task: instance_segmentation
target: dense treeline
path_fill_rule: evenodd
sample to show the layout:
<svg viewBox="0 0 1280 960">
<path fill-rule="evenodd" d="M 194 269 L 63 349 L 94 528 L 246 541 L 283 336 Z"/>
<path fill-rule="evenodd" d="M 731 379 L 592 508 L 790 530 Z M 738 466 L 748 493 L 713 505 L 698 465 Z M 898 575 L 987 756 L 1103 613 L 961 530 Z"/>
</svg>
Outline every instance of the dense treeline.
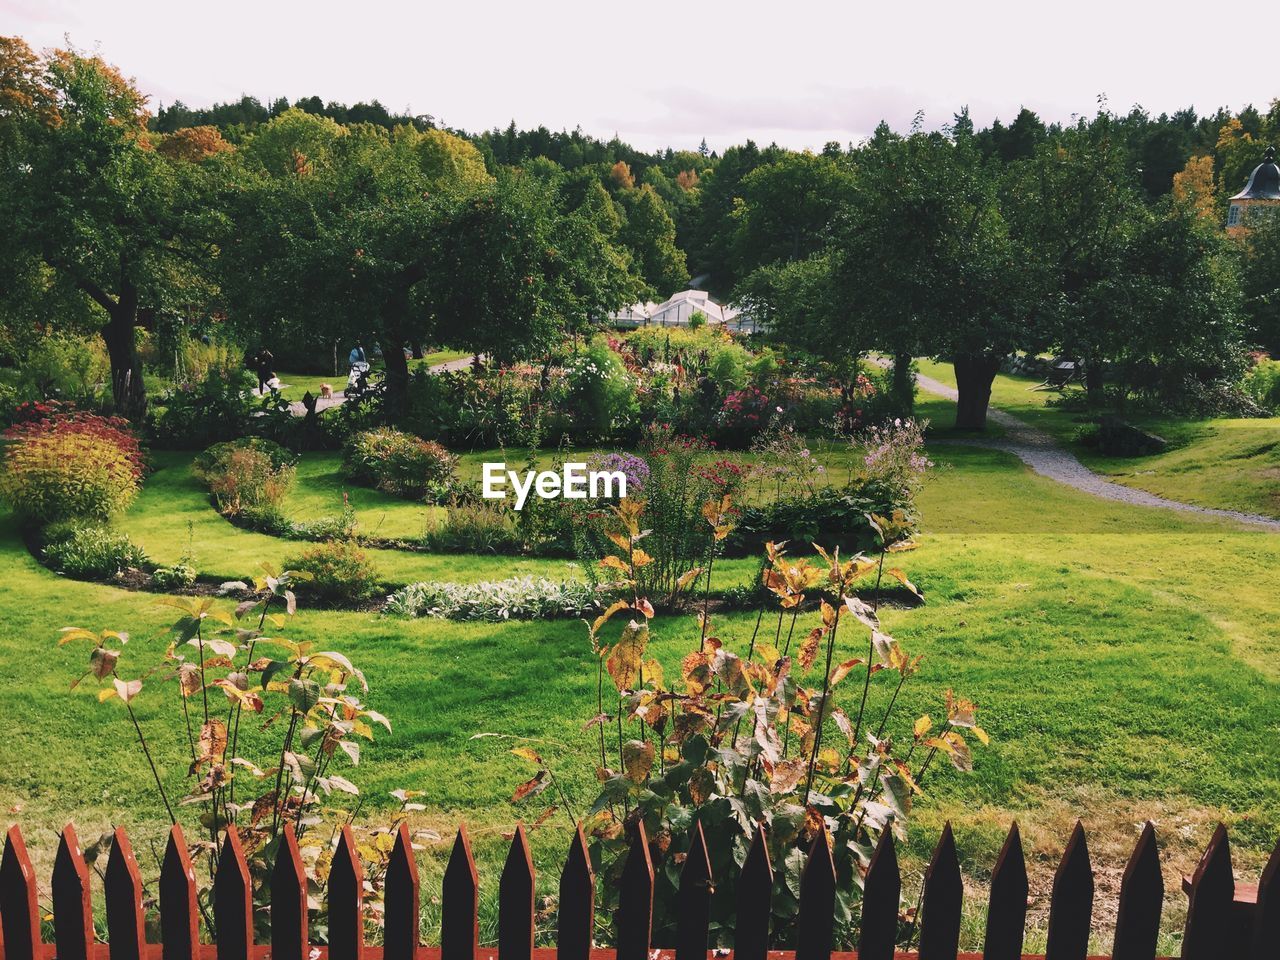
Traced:
<svg viewBox="0 0 1280 960">
<path fill-rule="evenodd" d="M 716 293 L 744 302 L 778 340 L 823 354 L 849 378 L 869 350 L 899 357 L 899 385 L 907 391 L 910 356 L 937 356 L 956 362 L 963 424 L 982 426 L 991 375 L 1008 352 L 1055 350 L 1084 360 L 1095 399 L 1110 381 L 1120 394 L 1216 389 L 1238 369 L 1246 346 L 1275 346 L 1280 337 L 1280 228 L 1261 223 L 1239 244 L 1222 235 L 1226 202 L 1280 131 L 1280 108 L 1151 116 L 1138 109 L 1047 125 L 1029 110 L 978 131 L 964 109 L 941 131 L 879 129 L 864 143 L 798 152 L 748 141 L 717 154 L 706 149 L 649 153 L 581 133 L 508 128 L 471 135 L 441 128 L 430 115 L 393 114 L 382 105 L 242 100 L 197 111 L 176 102 L 152 116 L 134 85 L 104 60 L 65 50 L 36 55 L 18 38 L 0 39 L 0 211 L 9 227 L 0 241 L 0 311 L 11 361 L 32 329 L 100 330 L 110 356 L 117 407 L 137 412 L 146 402 L 134 331 L 169 317 L 225 323 L 249 335 L 311 345 L 364 339 L 384 349 L 392 408 L 404 378 L 399 347 L 428 341 L 520 360 L 636 298 L 664 298 L 696 277 Z"/>
</svg>

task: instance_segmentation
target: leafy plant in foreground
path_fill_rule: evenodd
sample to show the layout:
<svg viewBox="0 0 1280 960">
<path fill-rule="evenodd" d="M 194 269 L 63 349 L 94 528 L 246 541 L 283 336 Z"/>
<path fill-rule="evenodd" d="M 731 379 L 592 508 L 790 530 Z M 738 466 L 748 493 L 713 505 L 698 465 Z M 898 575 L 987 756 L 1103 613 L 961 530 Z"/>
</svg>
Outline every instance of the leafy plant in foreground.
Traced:
<svg viewBox="0 0 1280 960">
<path fill-rule="evenodd" d="M 346 773 L 360 761 L 362 742 L 373 740 L 375 725 L 390 730 L 388 718 L 366 706 L 359 697 L 368 689 L 363 673 L 340 651 L 315 651 L 313 643 L 296 643 L 281 635 L 297 606 L 293 587 L 306 576 L 267 569 L 255 582 L 255 595 L 228 611 L 208 597 L 169 597 L 159 602 L 179 611 L 159 662 L 132 664 L 124 655 L 131 638 L 125 632 L 63 627 L 58 644 L 84 643 L 90 647 L 87 670 L 71 686 L 97 681 L 99 702 L 117 702 L 123 709 L 152 774 L 161 805 L 171 823 L 182 819 L 194 840 L 190 853 L 203 882 L 198 901 L 210 933 L 213 926 L 209 884 L 229 826 L 236 826 L 252 871 L 255 903 L 270 903 L 270 874 L 286 823 L 294 825 L 314 895 L 325 881 L 338 829 L 355 816 L 337 797 L 358 808 L 361 791 Z M 173 709 L 163 716 L 164 732 L 185 745 L 191 763 L 181 783 L 161 775 L 153 747 L 162 721 L 141 722 L 134 704 L 145 696 L 167 697 Z M 361 843 L 361 855 L 376 862 L 390 850 L 383 835 L 393 834 L 397 824 Z M 370 911 L 377 916 L 380 884 L 366 891 Z M 403 811 L 420 808 L 405 791 L 396 791 Z M 324 922 L 317 908 L 312 913 L 320 929 Z"/>
<path fill-rule="evenodd" d="M 615 908 L 617 884 L 634 826 L 643 820 L 656 868 L 656 945 L 674 942 L 679 873 L 695 821 L 705 833 L 718 889 L 712 900 L 711 936 L 714 947 L 732 944 L 735 915 L 733 887 L 749 844 L 760 824 L 766 827 L 775 874 L 772 926 L 779 947 L 794 941 L 800 877 L 808 851 L 825 826 L 838 872 L 836 911 L 838 943 L 851 943 L 861 890 L 860 881 L 883 830 L 903 838 L 911 806 L 940 753 L 960 772 L 973 768 L 969 736 L 986 743 L 973 703 L 948 691 L 940 722 L 925 714 L 912 720 L 900 717 L 901 691 L 921 665 L 886 631 L 879 615 L 879 591 L 885 574 L 919 594 L 903 571 L 885 565 L 889 556 L 911 548 L 906 522 L 875 516 L 868 519 L 878 534 L 878 552 L 845 558 L 818 548 L 819 562 L 788 556 L 781 544 L 770 544 L 762 581 L 777 619 L 762 606 L 750 639 L 733 650 L 712 621 L 709 575 L 699 611 L 699 643 L 671 670 L 650 652 L 652 605 L 639 589 L 641 571 L 653 561 L 643 549 L 645 505 L 624 501 L 615 509 L 611 537 L 620 550 L 605 561 L 632 591 L 631 599 L 617 601 L 590 625 L 589 636 L 599 662 L 595 714 L 586 726 L 595 731 L 596 773 L 602 789 L 584 818 L 594 862 L 600 863 L 602 907 Z M 548 765 L 533 751 L 514 751 L 539 768 L 513 799 L 526 800 L 555 782 Z M 727 502 L 704 503 L 704 518 L 714 537 L 727 536 L 733 518 Z M 820 622 L 808 631 L 797 631 L 801 612 L 816 607 Z M 873 709 L 870 691 L 877 677 L 887 678 L 891 689 L 873 700 L 884 709 Z M 679 579 L 685 588 L 702 577 L 697 567 Z M 605 640 L 617 619 L 624 620 L 612 643 Z M 606 675 L 614 687 L 606 697 Z"/>
</svg>

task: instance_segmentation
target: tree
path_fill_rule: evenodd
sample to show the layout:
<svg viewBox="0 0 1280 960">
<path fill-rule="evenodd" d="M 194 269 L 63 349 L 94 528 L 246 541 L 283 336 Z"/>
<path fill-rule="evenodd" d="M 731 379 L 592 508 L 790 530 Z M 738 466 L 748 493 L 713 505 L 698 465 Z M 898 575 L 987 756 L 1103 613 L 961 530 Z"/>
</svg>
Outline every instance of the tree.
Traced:
<svg viewBox="0 0 1280 960">
<path fill-rule="evenodd" d="M 1108 357 L 1107 332 L 1097 325 L 1089 309 L 1092 287 L 1115 275 L 1133 231 L 1147 214 L 1123 145 L 1114 134 L 1114 118 L 1102 111 L 1094 119 L 1063 132 L 1056 142 L 1042 145 L 1033 158 L 1011 167 L 1004 186 L 1002 204 L 1013 235 L 1044 275 L 1048 292 L 1038 313 L 1045 333 L 1044 343 L 1056 343 L 1062 352 L 1084 360 L 1087 389 L 1092 403 L 1102 403 L 1103 366 Z"/>
<path fill-rule="evenodd" d="M 182 128 L 161 138 L 156 147 L 157 152 L 170 159 L 195 163 L 233 149 L 216 127 L 205 125 L 201 126 Z"/>
<path fill-rule="evenodd" d="M 1019 245 L 1012 240 L 998 206 L 995 179 L 968 137 L 956 143 L 940 135 L 917 132 L 906 138 L 885 137 L 863 149 L 856 158 L 857 183 L 835 244 L 835 302 L 868 331 L 863 338 L 894 356 L 898 381 L 904 381 L 911 357 L 922 353 L 949 359 L 954 365 L 958 391 L 956 426 L 961 429 L 984 429 L 992 382 L 1002 360 L 1011 350 L 1024 346 L 1032 334 L 1031 309 L 1038 284 Z M 909 383 L 899 382 L 894 389 L 908 396 Z"/>
<path fill-rule="evenodd" d="M 1214 222 L 1219 219 L 1219 209 L 1215 193 L 1213 176 L 1214 162 L 1212 156 L 1204 155 L 1189 158 L 1182 170 L 1174 174 L 1172 182 L 1172 195 L 1177 202 L 1188 205 L 1203 219 Z"/>
<path fill-rule="evenodd" d="M 740 182 L 740 201 L 734 211 L 733 261 L 732 268 L 735 275 L 743 277 L 764 264 L 805 259 L 820 251 L 826 242 L 828 229 L 852 187 L 852 175 L 840 160 L 806 153 L 788 153 L 774 162 L 754 169 Z"/>
<path fill-rule="evenodd" d="M 223 242 L 223 285 L 232 323 L 255 337 L 267 332 L 287 339 L 366 340 L 380 345 L 386 368 L 386 406 L 391 417 L 404 412 L 409 373 L 403 346 L 430 336 L 429 321 L 418 290 L 430 275 L 432 245 L 449 200 L 448 184 L 427 179 L 413 144 L 397 149 L 387 131 L 367 125 L 346 130 L 326 119 L 290 110 L 261 128 L 245 145 L 245 171 L 229 182 L 226 200 L 231 226 Z M 293 164 L 264 163 L 262 157 L 295 157 Z M 314 164 L 302 148 L 309 143 L 320 159 Z M 330 124 L 343 133 L 325 138 Z"/>
<path fill-rule="evenodd" d="M 150 148 L 143 95 L 113 67 L 99 58 L 58 50 L 42 58 L 32 58 L 19 41 L 5 41 L 2 101 L 13 106 L 4 114 L 0 161 L 5 188 L 0 194 L 0 260 L 7 277 L 0 295 L 11 307 L 15 302 L 83 300 L 95 305 L 97 324 L 110 356 L 113 400 L 118 413 L 134 418 L 145 412 L 146 396 L 135 333 L 142 314 L 208 297 L 206 274 L 214 251 L 208 241 L 209 218 L 201 167 L 167 161 Z"/>
<path fill-rule="evenodd" d="M 412 151 L 420 169 L 429 182 L 441 185 L 451 185 L 465 189 L 480 187 L 491 180 L 480 151 L 469 141 L 443 130 L 433 129 L 419 132 L 412 127 L 399 127 L 393 134 L 397 147 Z"/>
<path fill-rule="evenodd" d="M 618 234 L 619 240 L 630 250 L 636 272 L 645 285 L 660 296 L 666 296 L 684 287 L 689 279 L 684 252 L 677 246 L 675 226 L 661 198 L 652 186 L 646 184 L 637 189 L 623 192 L 622 200 L 626 218 Z"/>
<path fill-rule="evenodd" d="M 1280 355 L 1280 217 L 1265 217 L 1253 224 L 1243 239 L 1243 289 L 1248 320 L 1248 337 L 1253 345 L 1269 350 L 1274 355 Z"/>
<path fill-rule="evenodd" d="M 506 174 L 489 187 L 456 203 L 445 217 L 430 249 L 431 278 L 421 289 L 422 302 L 433 319 L 436 338 L 447 345 L 477 353 L 487 353 L 500 364 L 544 355 L 565 333 L 585 329 L 590 322 L 635 299 L 637 292 L 623 253 L 609 243 L 587 214 L 561 214 L 551 189 L 545 183 L 517 174 Z"/>
<path fill-rule="evenodd" d="M 1243 369 L 1241 290 L 1227 239 L 1217 225 L 1208 223 L 1189 206 L 1170 202 L 1152 214 L 1141 215 L 1127 233 L 1114 269 L 1089 286 L 1082 303 L 1095 337 L 1114 369 L 1116 385 L 1121 403 L 1137 389 L 1163 398 L 1182 397 L 1189 381 L 1212 383 L 1237 379 Z"/>
</svg>

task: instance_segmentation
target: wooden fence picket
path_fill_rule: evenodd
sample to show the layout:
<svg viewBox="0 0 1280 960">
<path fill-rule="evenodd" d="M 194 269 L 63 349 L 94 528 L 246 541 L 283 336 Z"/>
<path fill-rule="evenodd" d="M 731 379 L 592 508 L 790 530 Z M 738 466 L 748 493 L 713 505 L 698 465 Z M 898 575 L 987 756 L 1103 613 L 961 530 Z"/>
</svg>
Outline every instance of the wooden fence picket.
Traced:
<svg viewBox="0 0 1280 960">
<path fill-rule="evenodd" d="M 53 866 L 51 887 L 54 912 L 54 928 L 57 957 L 61 960 L 89 960 L 95 940 L 89 870 L 82 853 L 74 826 L 68 823 L 62 831 Z"/>
<path fill-rule="evenodd" d="M 736 960 L 767 960 L 772 897 L 773 876 L 765 825 L 758 825 L 740 872 L 737 890 L 734 953 Z"/>
<path fill-rule="evenodd" d="M 654 886 L 654 873 L 646 832 L 642 821 L 637 819 L 619 885 L 619 905 L 617 921 L 617 947 L 616 960 L 647 960 L 651 944 Z"/>
<path fill-rule="evenodd" d="M 395 843 L 389 858 L 384 881 L 384 939 L 383 960 L 415 960 L 419 939 L 420 907 L 419 876 L 408 825 L 402 822 L 397 829 Z"/>
<path fill-rule="evenodd" d="M 535 871 L 523 824 L 518 823 L 499 882 L 498 951 L 503 960 L 531 960 L 534 940 L 534 921 Z"/>
<path fill-rule="evenodd" d="M 1028 880 L 1019 829 L 1015 820 L 998 855 L 991 877 L 984 942 L 983 960 L 1021 960 L 1027 904 Z"/>
<path fill-rule="evenodd" d="M 271 943 L 271 960 L 308 960 L 309 947 L 308 934 L 308 901 L 307 878 L 293 825 L 286 822 L 272 870 L 272 899 L 270 911 Z"/>
<path fill-rule="evenodd" d="M 580 821 L 576 826 L 559 882 L 559 899 L 557 947 L 558 960 L 588 960 L 592 946 L 594 925 L 595 879 L 591 866 L 585 835 Z"/>
<path fill-rule="evenodd" d="M 900 875 L 892 829 L 887 825 L 882 832 L 870 862 L 864 883 L 861 925 L 859 936 L 858 955 L 861 960 L 892 960 L 896 943 L 901 887 Z"/>
<path fill-rule="evenodd" d="M 146 888 L 124 827 L 115 828 L 102 872 L 107 944 L 96 945 L 88 867 L 72 824 L 62 830 L 51 872 L 53 944 L 43 944 L 40 888 L 19 827 L 8 828 L 0 857 L 0 960 L 313 960 L 431 960 L 548 960 L 552 951 L 536 949 L 536 875 L 526 829 L 517 824 L 499 881 L 496 950 L 479 945 L 479 879 L 466 827 L 461 824 L 442 878 L 440 951 L 421 949 L 419 877 L 410 830 L 398 823 L 383 879 L 383 947 L 365 946 L 365 876 L 352 826 L 339 829 L 326 882 L 326 946 L 313 946 L 308 940 L 309 882 L 293 824 L 285 824 L 271 869 L 270 946 L 255 947 L 254 881 L 239 833 L 229 826 L 217 850 L 210 892 L 209 946 L 201 945 L 202 910 L 196 873 L 181 826 L 172 824 L 154 887 Z M 560 876 L 555 939 L 555 960 L 654 960 L 655 849 L 664 857 L 664 876 L 678 880 L 662 930 L 675 930 L 667 960 L 708 960 L 712 917 L 735 911 L 733 960 L 958 960 L 965 885 L 952 826 L 946 822 L 923 875 L 916 954 L 896 952 L 897 938 L 916 939 L 901 926 L 902 880 L 892 831 L 880 835 L 862 883 L 856 953 L 834 954 L 838 886 L 858 879 L 837 874 L 831 838 L 824 821 L 803 860 L 794 918 L 795 951 L 769 950 L 774 882 L 768 834 L 760 823 L 746 848 L 732 904 L 716 901 L 712 853 L 700 819 L 690 829 L 686 854 L 651 847 L 643 822 L 635 819 L 617 881 L 616 948 L 594 949 L 596 879 L 583 826 L 576 824 Z M 1280 842 L 1272 852 L 1256 887 L 1235 885 L 1228 832 L 1219 824 L 1192 877 L 1182 882 L 1190 897 L 1181 960 L 1280 960 Z M 1111 960 L 1155 960 L 1165 891 L 1155 826 L 1147 822 L 1134 846 L 1121 879 Z M 1083 824 L 1077 821 L 1055 872 L 1050 896 L 1045 960 L 1086 960 L 1094 902 L 1094 874 Z M 982 957 L 986 960 L 1034 960 L 1021 953 L 1028 905 L 1028 879 L 1020 831 L 1013 823 L 992 870 Z M 146 943 L 146 911 L 158 909 L 159 944 Z"/>
<path fill-rule="evenodd" d="M 200 948 L 196 878 L 183 831 L 178 824 L 172 824 L 161 866 L 159 885 L 160 922 L 163 960 L 199 960 Z"/>
<path fill-rule="evenodd" d="M 1046 960 L 1085 960 L 1088 950 L 1094 891 L 1094 878 L 1087 847 L 1087 840 L 1082 823 L 1077 821 L 1055 874 L 1052 891 L 1047 937 Z"/>
<path fill-rule="evenodd" d="M 225 833 L 213 881 L 212 904 L 214 923 L 217 931 L 216 944 L 216 960 L 250 960 L 254 941 L 253 897 L 251 876 L 237 828 L 232 824 Z"/>
<path fill-rule="evenodd" d="M 1114 960 L 1153 960 L 1156 954 L 1164 892 L 1164 886 L 1154 825 L 1148 820 L 1125 869 L 1120 890 L 1112 956 Z"/>
<path fill-rule="evenodd" d="M 828 832 L 824 821 L 813 843 L 801 875 L 795 960 L 829 960 L 833 949 L 836 876 Z"/>
<path fill-rule="evenodd" d="M 7 832 L 3 852 L 0 856 L 0 929 L 3 933 L 3 941 L 6 960 L 37 960 L 40 946 L 40 922 L 36 878 L 18 825 L 12 825 Z"/>
<path fill-rule="evenodd" d="M 676 960 L 706 960 L 711 896 L 713 889 L 713 880 L 709 856 L 701 821 L 694 823 L 691 845 L 681 872 L 677 904 Z"/>
<path fill-rule="evenodd" d="M 919 960 L 957 960 L 963 901 L 963 882 L 951 824 L 947 821 L 925 872 L 921 902 Z"/>
<path fill-rule="evenodd" d="M 479 889 L 478 876 L 465 823 L 461 823 L 443 876 L 442 887 L 441 960 L 474 960 L 478 944 L 478 901 Z"/>
<path fill-rule="evenodd" d="M 1280 841 L 1278 841 L 1260 877 L 1257 894 L 1250 960 L 1280 960 Z"/>
<path fill-rule="evenodd" d="M 363 960 L 364 950 L 363 921 L 363 893 L 364 875 L 351 826 L 345 823 L 340 831 L 338 843 L 333 856 L 327 885 L 328 893 L 329 954 L 330 960 Z"/>
<path fill-rule="evenodd" d="M 145 952 L 145 930 L 142 900 L 143 890 L 139 869 L 124 827 L 116 827 L 103 881 L 110 960 L 143 960 Z"/>
<path fill-rule="evenodd" d="M 1225 825 L 1219 824 L 1192 877 L 1187 917 L 1184 932 L 1182 957 L 1186 960 L 1210 960 L 1219 956 L 1231 926 L 1234 895 L 1234 881 L 1229 842 Z"/>
</svg>

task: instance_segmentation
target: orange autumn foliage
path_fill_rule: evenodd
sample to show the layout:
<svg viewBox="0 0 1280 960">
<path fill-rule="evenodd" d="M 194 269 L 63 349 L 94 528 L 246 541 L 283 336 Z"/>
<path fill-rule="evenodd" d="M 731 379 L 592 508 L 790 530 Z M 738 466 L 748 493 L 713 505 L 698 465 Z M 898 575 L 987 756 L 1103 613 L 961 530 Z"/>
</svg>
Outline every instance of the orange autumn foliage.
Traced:
<svg viewBox="0 0 1280 960">
<path fill-rule="evenodd" d="M 214 126 L 203 125 L 180 129 L 162 139 L 157 148 L 157 152 L 170 159 L 191 162 L 197 162 L 233 148 L 222 136 L 220 131 Z"/>
</svg>

